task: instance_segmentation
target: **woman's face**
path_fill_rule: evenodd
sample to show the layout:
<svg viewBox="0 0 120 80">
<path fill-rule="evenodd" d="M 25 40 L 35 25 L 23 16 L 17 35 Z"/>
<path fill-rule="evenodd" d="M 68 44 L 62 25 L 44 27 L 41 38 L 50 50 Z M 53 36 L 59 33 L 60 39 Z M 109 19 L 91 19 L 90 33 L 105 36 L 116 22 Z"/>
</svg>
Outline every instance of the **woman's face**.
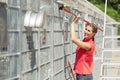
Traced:
<svg viewBox="0 0 120 80">
<path fill-rule="evenodd" d="M 94 35 L 93 30 L 92 32 L 92 27 L 90 27 L 89 25 L 85 27 L 84 36 L 85 39 L 91 39 Z"/>
</svg>

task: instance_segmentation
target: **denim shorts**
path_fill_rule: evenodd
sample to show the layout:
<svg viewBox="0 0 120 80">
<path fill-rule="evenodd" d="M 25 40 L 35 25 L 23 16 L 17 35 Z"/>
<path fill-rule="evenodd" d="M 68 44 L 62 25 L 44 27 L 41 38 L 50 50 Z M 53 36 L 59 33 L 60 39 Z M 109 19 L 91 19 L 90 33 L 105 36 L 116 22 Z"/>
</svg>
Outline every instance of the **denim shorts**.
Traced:
<svg viewBox="0 0 120 80">
<path fill-rule="evenodd" d="M 93 80 L 93 75 L 91 74 L 76 74 L 76 80 Z"/>
</svg>

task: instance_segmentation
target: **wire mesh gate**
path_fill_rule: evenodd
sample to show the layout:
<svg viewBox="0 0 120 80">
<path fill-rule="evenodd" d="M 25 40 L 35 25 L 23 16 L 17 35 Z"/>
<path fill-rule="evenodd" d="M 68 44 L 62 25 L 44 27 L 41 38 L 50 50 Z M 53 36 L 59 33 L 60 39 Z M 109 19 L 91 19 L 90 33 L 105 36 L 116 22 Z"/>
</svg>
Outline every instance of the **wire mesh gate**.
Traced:
<svg viewBox="0 0 120 80">
<path fill-rule="evenodd" d="M 102 51 L 101 62 L 101 71 L 100 80 L 118 80 L 120 79 L 119 75 L 120 77 L 120 71 L 119 73 L 120 69 L 119 71 L 120 65 L 120 60 L 119 62 L 120 54 L 119 56 L 120 50 L 120 46 L 117 44 L 119 44 L 119 40 L 120 36 L 116 35 L 117 31 L 118 24 L 111 24 L 107 25 L 106 21 L 107 22 L 106 16 L 107 8 L 107 0 L 105 2 L 105 8 L 104 21 L 104 25 L 103 40 L 102 47 L 103 47 Z"/>
</svg>

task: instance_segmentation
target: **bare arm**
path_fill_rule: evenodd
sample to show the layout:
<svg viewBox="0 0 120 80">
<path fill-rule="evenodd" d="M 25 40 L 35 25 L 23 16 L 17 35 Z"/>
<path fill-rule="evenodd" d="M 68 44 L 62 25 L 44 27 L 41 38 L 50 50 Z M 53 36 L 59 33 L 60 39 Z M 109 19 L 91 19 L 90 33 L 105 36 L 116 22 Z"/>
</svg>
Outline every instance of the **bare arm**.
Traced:
<svg viewBox="0 0 120 80">
<path fill-rule="evenodd" d="M 76 17 L 73 21 L 71 25 L 71 32 L 70 30 L 71 38 L 72 42 L 76 44 L 76 45 L 81 47 L 82 48 L 86 50 L 90 50 L 91 47 L 89 43 L 85 42 L 84 42 L 80 40 L 76 37 L 75 27 L 75 23 L 78 21 L 78 17 Z"/>
</svg>

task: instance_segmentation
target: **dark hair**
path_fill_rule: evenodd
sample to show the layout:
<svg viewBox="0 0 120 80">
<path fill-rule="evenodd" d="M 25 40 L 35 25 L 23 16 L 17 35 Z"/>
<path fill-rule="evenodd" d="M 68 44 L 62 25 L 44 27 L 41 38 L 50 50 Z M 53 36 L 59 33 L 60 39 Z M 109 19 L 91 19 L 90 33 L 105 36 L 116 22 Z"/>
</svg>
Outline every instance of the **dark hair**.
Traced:
<svg viewBox="0 0 120 80">
<path fill-rule="evenodd" d="M 94 32 L 96 35 L 97 32 L 97 28 L 95 24 L 93 23 L 89 24 L 86 24 L 86 26 L 88 26 L 92 27 L 93 34 Z M 94 42 L 94 38 L 95 34 L 92 39 Z"/>
<path fill-rule="evenodd" d="M 93 33 L 97 33 L 97 26 L 94 24 L 92 22 L 90 26 L 92 27 L 93 31 Z"/>
</svg>

